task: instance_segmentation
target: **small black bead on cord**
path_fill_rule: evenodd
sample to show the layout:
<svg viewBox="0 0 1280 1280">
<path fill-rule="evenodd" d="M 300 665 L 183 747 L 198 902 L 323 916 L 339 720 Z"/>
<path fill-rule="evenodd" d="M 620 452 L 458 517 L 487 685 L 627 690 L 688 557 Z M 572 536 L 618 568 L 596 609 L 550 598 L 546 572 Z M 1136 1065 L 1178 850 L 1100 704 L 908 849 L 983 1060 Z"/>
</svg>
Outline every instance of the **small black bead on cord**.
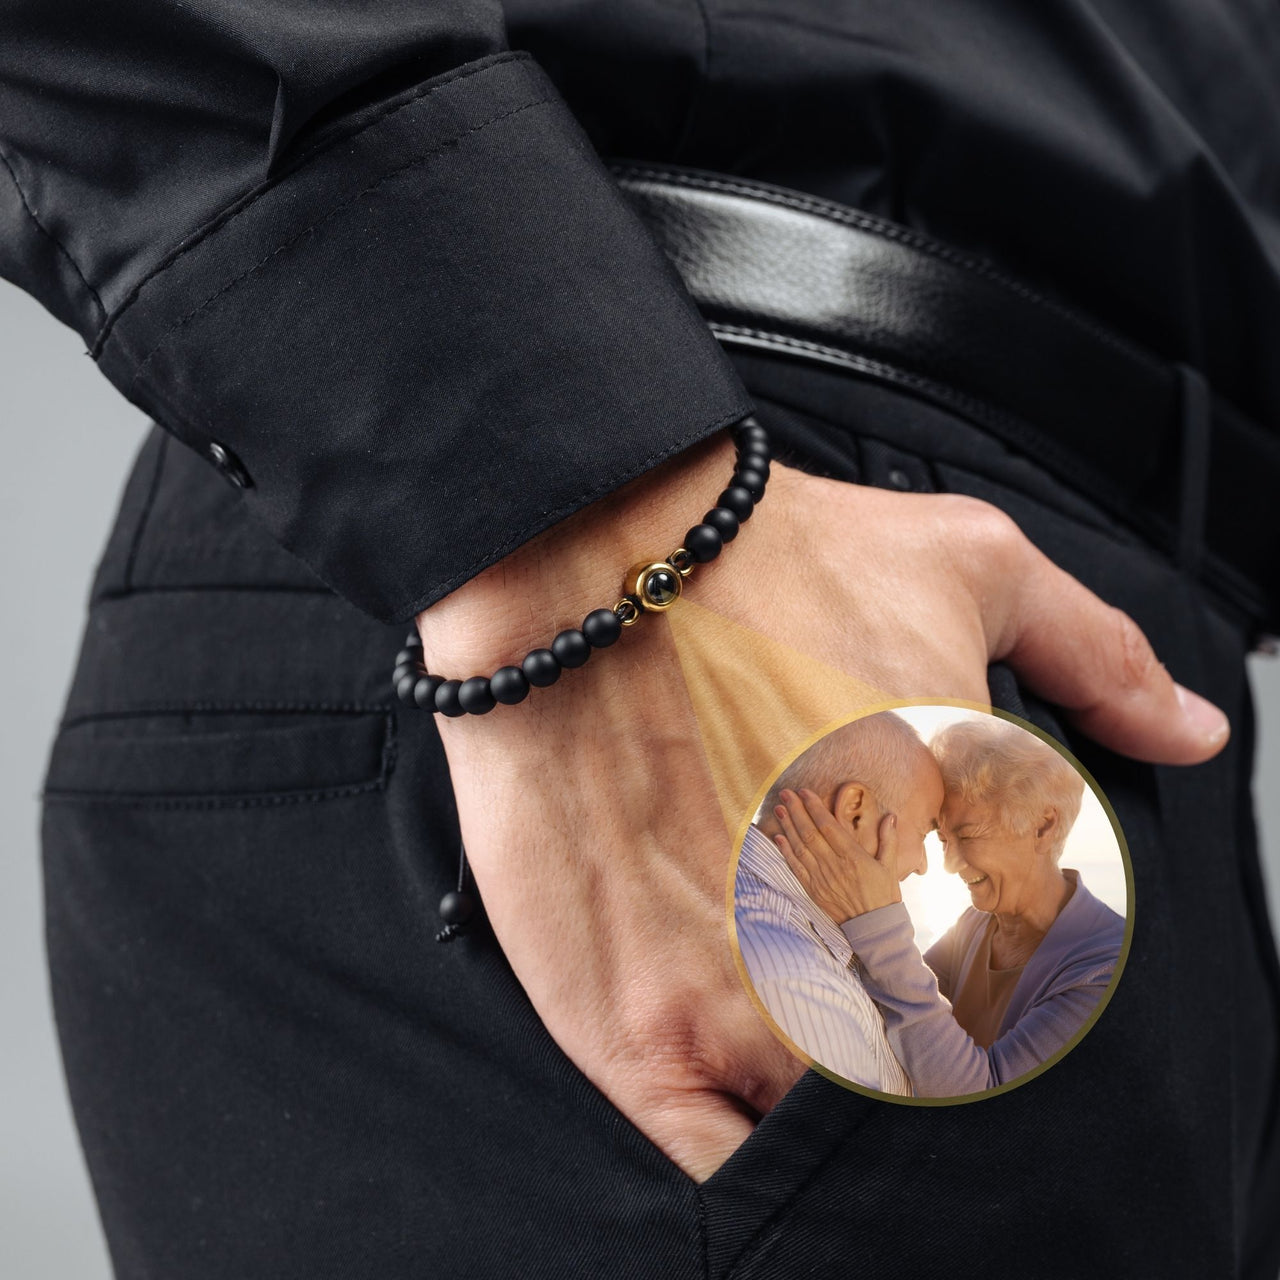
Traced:
<svg viewBox="0 0 1280 1280">
<path fill-rule="evenodd" d="M 445 926 L 434 936 L 437 943 L 449 942 L 464 934 L 474 917 L 476 905 L 475 895 L 466 888 L 467 866 L 465 847 L 460 841 L 460 859 L 457 889 L 446 893 L 441 899 L 438 910 Z"/>
<path fill-rule="evenodd" d="M 532 649 L 518 665 L 504 666 L 490 676 L 474 676 L 461 681 L 429 673 L 422 660 L 422 642 L 415 631 L 396 656 L 392 679 L 398 701 L 408 708 L 429 710 L 452 718 L 486 714 L 499 704 L 514 705 L 526 699 L 531 689 L 553 685 L 565 670 L 583 666 L 594 650 L 610 646 L 645 613 L 669 609 L 682 593 L 683 581 L 697 565 L 710 563 L 733 540 L 764 494 L 770 472 L 771 453 L 767 432 L 750 415 L 729 430 L 736 444 L 735 469 L 728 486 L 717 499 L 717 505 L 686 533 L 683 544 L 665 560 L 637 564 L 627 571 L 625 593 L 612 608 L 601 607 L 586 615 L 580 629 L 565 629 L 555 636 L 549 648 Z"/>
</svg>

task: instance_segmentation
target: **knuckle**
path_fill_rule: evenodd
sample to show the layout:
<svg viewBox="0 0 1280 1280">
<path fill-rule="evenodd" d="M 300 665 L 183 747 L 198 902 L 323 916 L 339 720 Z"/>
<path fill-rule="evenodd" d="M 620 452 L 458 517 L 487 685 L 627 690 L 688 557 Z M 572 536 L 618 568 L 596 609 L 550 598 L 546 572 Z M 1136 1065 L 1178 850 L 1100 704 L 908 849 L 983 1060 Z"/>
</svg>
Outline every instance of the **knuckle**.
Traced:
<svg viewBox="0 0 1280 1280">
<path fill-rule="evenodd" d="M 1122 692 L 1129 692 L 1146 686 L 1162 669 L 1150 644 L 1141 628 L 1127 613 L 1113 607 L 1111 620 L 1113 649 L 1117 659 L 1116 670 L 1117 681 Z"/>
<path fill-rule="evenodd" d="M 656 1062 L 680 1062 L 696 1055 L 701 1040 L 692 1010 L 698 1007 L 696 1001 L 685 1001 L 674 991 L 667 991 L 648 998 L 633 995 L 627 1003 L 625 1022 L 609 1046 L 616 1058 Z"/>
<path fill-rule="evenodd" d="M 954 517 L 975 541 L 1001 542 L 1022 536 L 1016 522 L 1001 509 L 984 500 L 960 494 L 947 495 L 952 501 Z"/>
<path fill-rule="evenodd" d="M 983 571 L 1008 572 L 1016 570 L 1030 545 L 1017 523 L 1001 509 L 984 500 L 956 494 L 946 496 L 950 510 L 948 540 L 955 549 L 962 566 L 971 572 Z"/>
<path fill-rule="evenodd" d="M 703 1008 L 704 991 L 671 991 L 662 999 L 635 1011 L 629 1025 L 610 1050 L 614 1070 L 646 1091 L 658 1093 L 715 1087 L 725 1080 L 733 1068 L 729 1049 L 711 1029 L 716 1025 Z"/>
</svg>

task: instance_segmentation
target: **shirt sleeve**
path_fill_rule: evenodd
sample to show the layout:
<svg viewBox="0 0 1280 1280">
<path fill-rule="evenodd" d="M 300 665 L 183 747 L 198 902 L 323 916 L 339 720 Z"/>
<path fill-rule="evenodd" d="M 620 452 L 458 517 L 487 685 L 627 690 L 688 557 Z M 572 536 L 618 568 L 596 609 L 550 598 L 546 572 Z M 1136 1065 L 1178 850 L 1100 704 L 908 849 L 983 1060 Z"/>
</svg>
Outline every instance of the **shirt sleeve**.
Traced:
<svg viewBox="0 0 1280 1280">
<path fill-rule="evenodd" d="M 951 1000 L 954 987 L 957 930 L 954 924 L 928 948 L 923 957 L 925 962 L 935 975 L 940 992 L 944 998 Z"/>
<path fill-rule="evenodd" d="M 858 916 L 840 926 L 862 965 L 864 985 L 883 1013 L 889 1040 L 910 1077 L 918 1097 L 953 1097 L 986 1090 L 1016 1079 L 1039 1066 L 1070 1041 L 1106 993 L 1112 966 L 1090 964 L 1075 981 L 1055 984 L 987 1049 L 981 1048 L 955 1020 L 950 1003 L 940 993 L 936 977 L 915 946 L 910 916 L 900 901 Z"/>
<path fill-rule="evenodd" d="M 822 1067 L 854 1083 L 896 1094 L 910 1094 L 910 1084 L 889 1047 L 881 1017 L 855 975 L 826 951 L 821 942 L 798 931 L 791 922 L 784 897 L 754 875 L 739 868 L 735 894 L 735 930 L 740 955 L 755 993 L 776 1025 L 800 1051 Z"/>
<path fill-rule="evenodd" d="M 671 266 L 622 195 L 548 78 L 527 54 L 509 50 L 497 0 L 314 2 L 18 0 L 0 10 L 0 272 L 78 330 L 111 383 L 170 433 L 241 482 L 243 500 L 277 539 L 353 605 L 383 622 L 403 622 L 558 520 L 750 412 L 749 398 Z"/>
</svg>

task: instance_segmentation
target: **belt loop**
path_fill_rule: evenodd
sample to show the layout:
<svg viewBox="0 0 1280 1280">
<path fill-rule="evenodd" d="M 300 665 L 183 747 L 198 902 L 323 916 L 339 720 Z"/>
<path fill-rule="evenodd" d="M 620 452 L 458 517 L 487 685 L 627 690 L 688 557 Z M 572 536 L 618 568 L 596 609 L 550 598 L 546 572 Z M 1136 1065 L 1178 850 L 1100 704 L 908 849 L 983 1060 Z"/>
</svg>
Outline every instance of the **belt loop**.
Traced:
<svg viewBox="0 0 1280 1280">
<path fill-rule="evenodd" d="M 1208 384 L 1198 370 L 1179 361 L 1175 366 L 1178 378 L 1181 452 L 1179 518 L 1177 556 L 1179 567 L 1192 578 L 1198 578 L 1203 556 L 1208 491 L 1211 427 L 1211 398 Z"/>
</svg>

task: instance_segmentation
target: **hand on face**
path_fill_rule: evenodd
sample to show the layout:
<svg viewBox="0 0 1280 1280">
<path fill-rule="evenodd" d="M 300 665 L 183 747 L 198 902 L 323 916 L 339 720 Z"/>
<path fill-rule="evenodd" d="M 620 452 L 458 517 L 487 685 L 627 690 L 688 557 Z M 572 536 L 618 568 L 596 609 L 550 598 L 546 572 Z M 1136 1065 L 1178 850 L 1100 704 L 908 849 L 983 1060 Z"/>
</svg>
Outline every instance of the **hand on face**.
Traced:
<svg viewBox="0 0 1280 1280">
<path fill-rule="evenodd" d="M 862 830 L 874 835 L 874 844 L 864 845 L 852 826 L 840 822 L 816 793 L 803 787 L 799 794 L 789 790 L 781 791 L 782 802 L 773 811 L 784 832 L 774 838 L 794 873 L 811 898 L 838 924 L 901 899 L 899 882 L 915 868 L 899 869 L 897 819 L 893 813 L 880 814 L 876 823 L 863 825 Z"/>
</svg>

